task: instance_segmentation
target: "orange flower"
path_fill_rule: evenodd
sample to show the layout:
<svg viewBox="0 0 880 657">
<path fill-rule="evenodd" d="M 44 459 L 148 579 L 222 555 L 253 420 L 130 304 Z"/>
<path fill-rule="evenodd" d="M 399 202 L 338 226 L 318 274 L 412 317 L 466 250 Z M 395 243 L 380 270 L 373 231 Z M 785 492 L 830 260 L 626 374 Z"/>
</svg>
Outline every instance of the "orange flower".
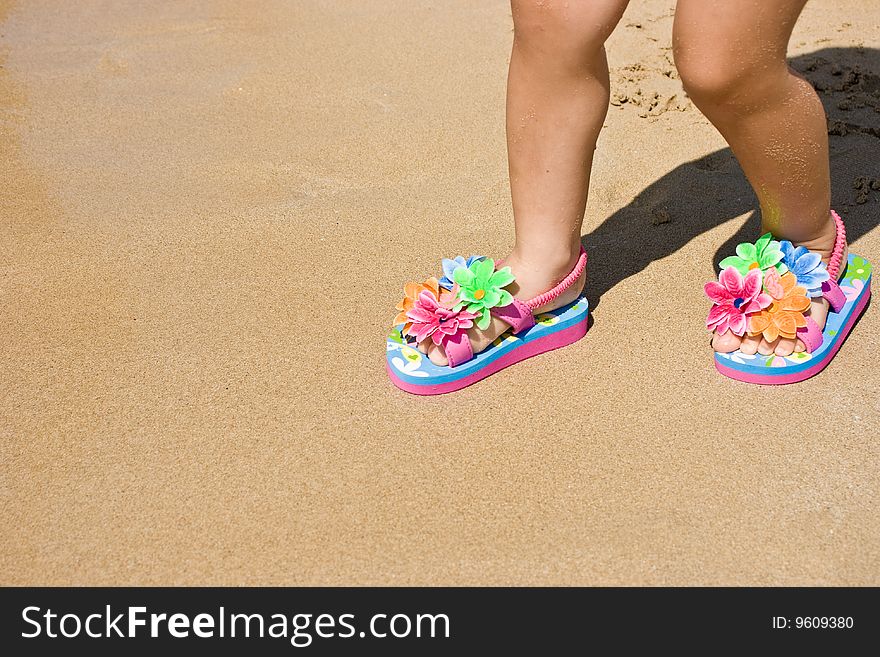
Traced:
<svg viewBox="0 0 880 657">
<path fill-rule="evenodd" d="M 753 336 L 762 335 L 770 343 L 781 337 L 792 339 L 796 338 L 798 328 L 806 326 L 806 320 L 803 313 L 810 307 L 810 300 L 806 295 L 806 289 L 796 285 L 797 280 L 794 274 L 788 272 L 780 277 L 776 269 L 771 269 L 765 276 L 764 286 L 774 301 L 770 306 L 749 318 L 748 335 Z"/>
<path fill-rule="evenodd" d="M 393 325 L 405 324 L 403 331 L 405 334 L 411 323 L 406 313 L 412 309 L 420 293 L 426 290 L 432 293 L 436 299 L 440 300 L 440 286 L 437 278 L 432 277 L 421 283 L 408 282 L 404 287 L 405 298 L 395 306 L 399 312 L 393 321 Z"/>
</svg>

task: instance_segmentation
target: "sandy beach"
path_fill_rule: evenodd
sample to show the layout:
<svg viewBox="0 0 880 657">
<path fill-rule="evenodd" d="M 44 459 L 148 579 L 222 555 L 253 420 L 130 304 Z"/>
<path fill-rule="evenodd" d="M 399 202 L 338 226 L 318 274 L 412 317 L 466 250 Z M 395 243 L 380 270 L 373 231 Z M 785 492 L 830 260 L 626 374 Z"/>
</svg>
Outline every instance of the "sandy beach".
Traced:
<svg viewBox="0 0 880 657">
<path fill-rule="evenodd" d="M 757 237 L 756 199 L 724 141 L 683 93 L 671 57 L 672 0 L 634 0 L 608 45 L 613 98 L 598 149 L 584 228 L 594 326 L 578 344 L 525 362 L 453 395 L 418 399 L 390 385 L 383 345 L 404 282 L 438 272 L 441 257 L 477 252 L 502 257 L 513 241 L 504 129 L 504 97 L 513 23 L 506 1 L 318 1 L 63 2 L 0 0 L 0 523 L 0 584 L 9 585 L 696 585 L 880 585 L 880 377 L 880 313 L 870 308 L 826 372 L 800 385 L 757 388 L 718 375 L 709 350 L 703 284 L 737 243 Z M 812 0 L 791 41 L 792 65 L 818 87 L 829 117 L 834 206 L 846 221 L 853 252 L 880 263 L 880 3 Z"/>
</svg>

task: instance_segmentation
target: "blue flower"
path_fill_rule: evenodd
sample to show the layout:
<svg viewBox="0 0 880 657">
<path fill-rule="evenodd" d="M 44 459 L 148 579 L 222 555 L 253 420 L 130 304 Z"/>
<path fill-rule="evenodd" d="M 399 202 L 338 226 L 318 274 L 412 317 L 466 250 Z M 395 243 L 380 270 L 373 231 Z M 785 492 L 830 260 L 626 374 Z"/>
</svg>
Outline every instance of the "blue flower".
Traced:
<svg viewBox="0 0 880 657">
<path fill-rule="evenodd" d="M 453 278 L 454 271 L 460 267 L 469 267 L 473 262 L 484 259 L 484 256 L 472 256 L 466 259 L 462 256 L 457 256 L 453 259 L 443 258 L 442 263 L 443 276 L 439 280 L 440 285 L 447 289 L 452 289 L 454 285 Z"/>
<path fill-rule="evenodd" d="M 825 265 L 822 261 L 820 254 L 810 251 L 802 246 L 794 247 L 790 241 L 784 240 L 779 243 L 784 256 L 782 262 L 795 276 L 798 285 L 806 288 L 808 297 L 817 297 L 822 295 L 822 283 L 829 280 L 830 276 Z"/>
</svg>

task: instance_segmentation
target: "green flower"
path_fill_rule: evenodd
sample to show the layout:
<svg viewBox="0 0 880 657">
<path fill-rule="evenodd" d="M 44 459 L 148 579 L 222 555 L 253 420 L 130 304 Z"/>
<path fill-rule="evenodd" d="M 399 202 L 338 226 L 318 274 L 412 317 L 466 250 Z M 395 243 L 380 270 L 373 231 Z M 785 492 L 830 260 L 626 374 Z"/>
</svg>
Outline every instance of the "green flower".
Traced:
<svg viewBox="0 0 880 657">
<path fill-rule="evenodd" d="M 468 267 L 459 267 L 453 271 L 453 281 L 459 285 L 458 297 L 454 310 L 458 311 L 465 307 L 468 312 L 481 314 L 476 323 L 477 327 L 484 331 L 488 327 L 491 320 L 490 308 L 506 306 L 512 302 L 513 298 L 511 294 L 503 288 L 513 282 L 515 278 L 507 266 L 495 272 L 495 264 L 493 259 L 488 258 L 471 263 Z"/>
<path fill-rule="evenodd" d="M 722 270 L 731 266 L 735 267 L 744 276 L 752 269 L 759 268 L 763 271 L 775 266 L 782 274 L 786 270 L 784 266 L 779 264 L 783 257 L 779 242 L 772 239 L 772 235 L 768 232 L 757 240 L 756 244 L 742 243 L 736 247 L 737 256 L 730 256 L 721 261 L 720 266 Z"/>
</svg>

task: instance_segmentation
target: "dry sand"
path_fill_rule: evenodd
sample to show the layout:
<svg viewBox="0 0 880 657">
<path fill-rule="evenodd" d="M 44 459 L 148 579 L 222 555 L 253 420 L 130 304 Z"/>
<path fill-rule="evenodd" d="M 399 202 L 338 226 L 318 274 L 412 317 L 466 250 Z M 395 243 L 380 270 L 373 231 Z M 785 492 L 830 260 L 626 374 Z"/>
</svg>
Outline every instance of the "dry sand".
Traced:
<svg viewBox="0 0 880 657">
<path fill-rule="evenodd" d="M 453 396 L 417 399 L 386 381 L 383 343 L 403 281 L 437 271 L 440 256 L 475 251 L 502 256 L 513 241 L 502 117 L 512 22 L 506 2 L 280 2 L 0 1 L 0 465 L 0 583 L 27 584 L 880 584 L 878 312 L 869 312 L 828 371 L 803 385 L 762 390 L 716 374 L 702 325 L 707 307 L 701 288 L 722 253 L 755 234 L 754 199 L 724 142 L 684 96 L 670 59 L 671 0 L 634 1 L 609 44 L 614 99 L 601 140 L 585 227 L 595 325 L 578 345 L 531 360 Z M 855 0 L 810 2 L 792 40 L 793 63 L 821 87 L 831 117 L 834 204 L 848 221 L 854 251 L 880 263 L 878 120 L 880 5 Z"/>
</svg>

